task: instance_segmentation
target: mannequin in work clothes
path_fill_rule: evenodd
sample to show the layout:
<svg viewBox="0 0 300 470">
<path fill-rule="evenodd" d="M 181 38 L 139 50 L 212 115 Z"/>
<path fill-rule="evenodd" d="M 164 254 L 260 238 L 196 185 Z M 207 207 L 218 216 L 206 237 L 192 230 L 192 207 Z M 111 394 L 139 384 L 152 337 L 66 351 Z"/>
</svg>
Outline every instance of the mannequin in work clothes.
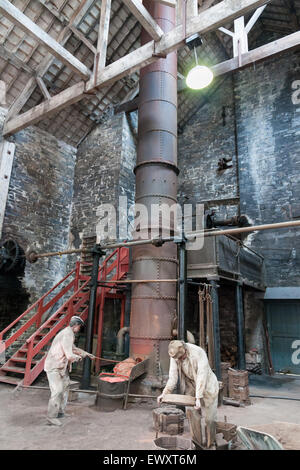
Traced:
<svg viewBox="0 0 300 470">
<path fill-rule="evenodd" d="M 47 420 L 48 424 L 60 426 L 63 423 L 57 418 L 62 418 L 65 416 L 64 411 L 67 404 L 70 383 L 68 365 L 78 361 L 85 357 L 92 359 L 96 357 L 79 348 L 75 347 L 74 343 L 75 337 L 75 333 L 78 333 L 84 324 L 83 320 L 77 316 L 73 316 L 70 321 L 70 324 L 56 335 L 52 343 L 46 358 L 44 366 L 48 378 L 51 395 L 48 406 L 48 413 Z"/>
<path fill-rule="evenodd" d="M 160 404 L 164 395 L 172 393 L 176 386 L 179 377 L 180 385 L 180 393 L 196 397 L 195 409 L 201 410 L 201 400 L 202 398 L 205 406 L 205 417 L 208 436 L 207 448 L 215 441 L 215 430 L 216 426 L 219 386 L 217 378 L 210 367 L 206 353 L 203 349 L 196 345 L 183 342 L 178 340 L 170 341 L 168 352 L 170 357 L 169 378 L 167 383 L 162 393 L 157 399 Z"/>
</svg>

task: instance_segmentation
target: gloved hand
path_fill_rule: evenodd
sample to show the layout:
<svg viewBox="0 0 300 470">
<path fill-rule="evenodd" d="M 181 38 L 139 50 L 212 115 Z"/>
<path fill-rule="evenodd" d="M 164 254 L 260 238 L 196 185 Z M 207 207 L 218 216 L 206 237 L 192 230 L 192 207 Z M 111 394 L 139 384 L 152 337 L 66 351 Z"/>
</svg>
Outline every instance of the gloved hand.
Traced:
<svg viewBox="0 0 300 470">
<path fill-rule="evenodd" d="M 201 407 L 201 403 L 200 399 L 196 399 L 195 407 L 193 407 L 197 410 L 199 410 Z"/>
<path fill-rule="evenodd" d="M 78 355 L 73 354 L 75 355 L 74 356 L 73 362 L 77 362 L 83 359 L 82 358 L 82 357 Z"/>
<path fill-rule="evenodd" d="M 92 360 L 97 358 L 92 354 L 90 353 L 87 353 L 87 357 L 88 357 Z"/>
<path fill-rule="evenodd" d="M 161 394 L 161 395 L 157 397 L 157 402 L 159 405 L 162 401 L 164 394 Z"/>
</svg>

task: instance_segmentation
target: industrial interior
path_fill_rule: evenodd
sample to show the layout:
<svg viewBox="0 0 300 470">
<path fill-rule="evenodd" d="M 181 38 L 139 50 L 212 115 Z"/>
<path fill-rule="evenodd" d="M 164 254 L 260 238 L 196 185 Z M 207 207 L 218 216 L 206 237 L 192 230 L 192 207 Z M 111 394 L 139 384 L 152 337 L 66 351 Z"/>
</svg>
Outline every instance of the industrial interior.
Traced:
<svg viewBox="0 0 300 470">
<path fill-rule="evenodd" d="M 0 449 L 61 450 L 182 450 L 197 454 L 205 450 L 300 450 L 300 231 L 300 144 L 300 0 L 0 0 Z M 50 415 L 50 402 L 56 400 L 51 373 L 61 369 L 48 366 L 55 342 L 65 330 L 75 339 L 69 356 L 63 346 L 65 377 L 69 377 L 67 406 Z M 217 409 L 211 419 L 208 386 L 209 380 L 217 386 L 214 397 Z"/>
</svg>

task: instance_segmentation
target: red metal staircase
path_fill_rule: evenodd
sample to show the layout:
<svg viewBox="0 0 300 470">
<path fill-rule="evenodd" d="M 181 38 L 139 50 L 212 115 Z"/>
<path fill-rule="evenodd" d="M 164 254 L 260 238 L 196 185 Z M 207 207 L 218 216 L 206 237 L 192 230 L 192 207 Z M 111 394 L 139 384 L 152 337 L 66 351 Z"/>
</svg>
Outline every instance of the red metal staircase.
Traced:
<svg viewBox="0 0 300 470">
<path fill-rule="evenodd" d="M 27 335 L 27 339 L 0 368 L 0 382 L 17 385 L 22 384 L 29 387 L 42 371 L 49 344 L 57 333 L 66 326 L 73 315 L 78 315 L 85 321 L 88 315 L 89 293 L 88 285 L 90 280 L 89 276 L 80 275 L 80 262 L 77 262 L 75 268 L 50 290 L 0 333 L 0 349 L 3 354 Z M 128 248 L 123 247 L 117 249 L 105 259 L 99 270 L 98 281 L 111 280 L 123 280 L 128 272 L 129 257 Z M 97 293 L 97 300 L 96 307 L 98 312 L 100 306 L 98 325 L 98 332 L 102 332 L 105 298 L 113 296 L 122 299 L 121 327 L 124 326 L 124 311 L 125 299 L 124 295 L 115 292 L 116 284 L 112 283 L 107 287 L 99 287 Z M 64 304 L 51 315 L 51 310 L 59 300 Z M 48 318 L 42 323 L 42 319 L 48 314 Z M 100 345 L 101 353 L 101 336 L 98 336 Z M 30 337 L 33 327 L 36 330 Z M 52 293 L 53 297 L 48 300 Z M 99 353 L 99 343 L 97 349 Z"/>
</svg>

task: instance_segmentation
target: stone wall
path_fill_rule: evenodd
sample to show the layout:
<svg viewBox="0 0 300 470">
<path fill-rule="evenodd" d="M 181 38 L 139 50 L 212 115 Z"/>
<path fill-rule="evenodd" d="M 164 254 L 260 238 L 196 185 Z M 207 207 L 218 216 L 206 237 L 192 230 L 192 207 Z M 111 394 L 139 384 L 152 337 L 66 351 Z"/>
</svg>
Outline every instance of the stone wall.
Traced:
<svg viewBox="0 0 300 470">
<path fill-rule="evenodd" d="M 112 204 L 117 210 L 117 224 L 119 220 L 119 196 L 128 196 L 127 207 L 134 202 L 134 177 L 133 170 L 136 158 L 135 138 L 136 130 L 136 115 L 132 113 L 130 117 L 122 113 L 114 116 L 95 128 L 78 148 L 77 160 L 75 172 L 73 208 L 71 222 L 71 242 L 73 247 L 80 248 L 82 237 L 96 234 L 96 226 L 99 221 L 97 214 L 97 208 L 102 204 Z"/>
<path fill-rule="evenodd" d="M 178 198 L 180 203 L 197 203 L 206 202 L 208 208 L 216 209 L 219 217 L 231 217 L 238 214 L 238 184 L 235 137 L 235 111 L 234 104 L 232 79 L 229 75 L 208 101 L 189 121 L 178 138 L 179 190 Z M 218 161 L 222 158 L 231 159 L 228 163 L 233 167 L 222 171 L 218 171 Z"/>
<path fill-rule="evenodd" d="M 29 246 L 41 251 L 50 251 L 66 249 L 68 245 L 69 223 L 73 190 L 74 169 L 77 150 L 36 127 L 30 127 L 12 136 L 9 140 L 15 143 L 16 147 L 4 219 L 1 241 L 13 237 L 25 251 Z M 26 263 L 25 274 L 21 281 L 22 288 L 30 295 L 29 303 L 32 303 L 66 275 L 66 257 L 54 257 L 32 264 Z M 12 316 L 15 317 L 24 311 L 24 303 L 21 302 L 19 310 L 12 306 Z M 0 114 L 1 129 L 2 128 L 7 110 L 1 107 Z M 3 293 L 0 303 L 5 302 L 6 297 Z"/>
<path fill-rule="evenodd" d="M 229 217 L 240 214 L 246 215 L 252 224 L 271 223 L 299 219 L 300 213 L 299 198 L 300 194 L 299 183 L 300 153 L 299 146 L 300 112 L 300 60 L 298 52 L 292 52 L 245 69 L 226 79 L 222 86 L 188 122 L 179 138 L 179 189 L 181 202 L 207 202 L 208 207 L 216 209 L 218 218 Z M 284 230 L 275 231 L 265 231 L 253 233 L 246 237 L 246 244 L 263 255 L 266 262 L 266 286 L 294 286 L 300 283 L 300 265 L 299 261 L 300 245 L 299 229 Z M 227 158 L 233 156 L 233 168 L 218 172 L 217 167 L 218 160 L 223 157 Z"/>
<path fill-rule="evenodd" d="M 298 93 L 300 74 L 300 57 L 296 51 L 267 61 L 238 73 L 236 80 L 236 101 L 241 211 L 249 216 L 253 224 L 263 224 L 299 219 L 300 215 L 299 197 L 300 193 L 300 151 L 299 146 L 300 124 L 300 102 Z M 265 257 L 266 267 L 266 282 L 268 286 L 295 286 L 299 284 L 300 276 L 300 230 L 292 228 L 282 230 L 257 232 L 248 237 L 247 244 L 258 251 Z"/>
</svg>

